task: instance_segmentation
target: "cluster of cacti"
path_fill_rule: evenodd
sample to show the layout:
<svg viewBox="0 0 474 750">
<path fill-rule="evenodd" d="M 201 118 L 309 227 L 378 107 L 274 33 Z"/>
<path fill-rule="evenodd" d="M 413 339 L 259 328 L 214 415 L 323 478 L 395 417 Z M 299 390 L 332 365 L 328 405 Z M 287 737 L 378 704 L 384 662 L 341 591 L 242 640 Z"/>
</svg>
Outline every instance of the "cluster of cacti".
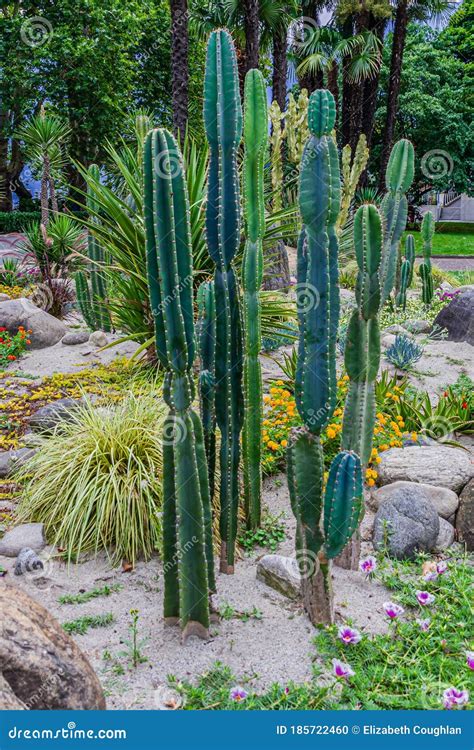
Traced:
<svg viewBox="0 0 474 750">
<path fill-rule="evenodd" d="M 380 269 L 381 287 L 381 305 L 385 303 L 390 295 L 395 283 L 398 259 L 398 246 L 406 225 L 408 210 L 408 202 L 405 194 L 411 185 L 414 177 L 414 149 L 410 141 L 403 139 L 396 143 L 392 150 L 386 170 L 386 182 L 387 192 L 382 201 L 381 208 L 384 218 L 384 235 Z"/>
<path fill-rule="evenodd" d="M 192 634 L 207 638 L 209 625 L 209 592 L 215 589 L 213 559 L 211 509 L 204 439 L 201 420 L 191 407 L 194 397 L 193 367 L 195 347 L 193 307 L 192 262 L 188 195 L 183 172 L 182 158 L 174 138 L 167 130 L 157 129 L 147 135 L 144 150 L 144 210 L 148 277 L 151 308 L 155 325 L 157 355 L 165 372 L 163 396 L 169 410 L 163 433 L 163 552 L 164 574 L 164 617 L 168 624 L 180 623 L 183 630 L 183 639 Z"/>
<path fill-rule="evenodd" d="M 346 224 L 349 216 L 349 211 L 361 176 L 367 165 L 369 157 L 369 151 L 365 134 L 360 135 L 352 160 L 352 150 L 349 144 L 345 145 L 342 150 L 341 163 L 341 176 L 342 180 L 341 193 L 341 204 L 336 226 L 338 234 Z"/>
<path fill-rule="evenodd" d="M 433 297 L 433 281 L 431 263 L 431 252 L 432 240 L 435 230 L 435 223 L 433 215 L 430 211 L 424 215 L 421 227 L 421 232 L 423 243 L 423 261 L 420 265 L 419 272 L 422 282 L 422 300 L 425 305 L 429 305 Z"/>
<path fill-rule="evenodd" d="M 263 412 L 261 367 L 259 358 L 261 347 L 261 318 L 260 289 L 263 277 L 263 250 L 262 243 L 265 231 L 264 166 L 268 143 L 268 119 L 265 81 L 260 71 L 253 69 L 247 73 L 245 83 L 244 106 L 244 133 L 243 200 L 246 236 L 242 273 L 244 336 L 244 397 L 243 458 L 245 515 L 248 527 L 256 529 L 261 523 L 261 439 Z"/>
<path fill-rule="evenodd" d="M 415 258 L 415 250 L 414 239 L 412 235 L 407 235 L 405 242 L 405 256 L 401 263 L 399 283 L 399 289 L 396 301 L 398 307 L 400 307 L 404 310 L 406 309 L 407 291 L 411 285 L 413 277 Z"/>
<path fill-rule="evenodd" d="M 269 109 L 269 113 L 271 125 L 270 147 L 271 153 L 271 174 L 273 205 L 274 213 L 279 211 L 283 208 L 284 184 L 283 149 L 286 145 L 286 157 L 298 170 L 300 165 L 304 147 L 309 134 L 307 122 L 308 102 L 308 93 L 306 89 L 302 89 L 297 99 L 290 93 L 287 111 L 282 111 L 277 101 L 273 101 Z"/>
<path fill-rule="evenodd" d="M 282 121 L 284 116 L 276 99 L 272 103 L 269 109 L 269 114 L 271 125 L 270 145 L 271 157 L 271 179 L 273 203 L 273 209 L 275 213 L 281 211 L 283 207 L 283 184 L 284 180 L 283 167 L 283 156 L 282 151 L 284 140 L 284 132 L 282 128 Z"/>
<path fill-rule="evenodd" d="M 78 271 L 75 276 L 76 292 L 79 308 L 89 328 L 95 330 L 111 331 L 111 325 L 110 314 L 106 307 L 107 289 L 106 276 L 104 270 L 104 252 L 98 240 L 89 231 L 88 236 L 88 247 L 90 287 L 86 273 L 82 271 Z M 97 214 L 98 205 L 93 192 L 89 187 L 87 197 L 87 205 L 92 214 L 90 219 L 93 223 L 98 221 Z M 94 164 L 89 167 L 88 173 L 95 182 L 100 181 L 99 168 Z"/>
<path fill-rule="evenodd" d="M 340 553 L 357 528 L 362 510 L 362 472 L 360 458 L 352 451 L 343 451 L 332 461 L 326 488 L 324 492 L 324 461 L 320 433 L 328 423 L 334 411 L 336 399 L 336 377 L 335 346 L 339 315 L 338 264 L 338 244 L 335 227 L 340 205 L 340 181 L 337 149 L 331 134 L 336 114 L 335 103 L 330 91 L 318 90 L 311 95 L 308 113 L 308 122 L 311 135 L 306 145 L 301 166 L 299 203 L 304 226 L 298 242 L 298 298 L 299 338 L 295 388 L 296 405 L 305 426 L 292 430 L 288 451 L 288 480 L 292 510 L 297 521 L 297 554 L 302 576 L 302 589 L 305 607 L 313 622 L 330 622 L 333 618 L 330 567 L 330 560 Z"/>
<path fill-rule="evenodd" d="M 288 148 L 288 156 L 290 161 L 299 168 L 307 140 L 309 136 L 308 119 L 308 107 L 309 99 L 307 90 L 303 88 L 300 93 L 297 99 L 290 92 L 287 111 L 284 116 L 285 127 L 284 134 Z"/>
<path fill-rule="evenodd" d="M 221 572 L 233 573 L 239 501 L 240 435 L 243 423 L 242 360 L 242 338 L 238 282 L 232 264 L 240 243 L 240 196 L 237 151 L 242 135 L 242 110 L 240 98 L 236 54 L 230 34 L 223 29 L 211 33 L 208 45 L 204 89 L 204 120 L 210 155 L 206 217 L 207 246 L 215 267 L 214 285 L 216 310 L 215 387 L 215 402 L 216 418 L 221 437 L 220 450 L 220 508 Z"/>
</svg>

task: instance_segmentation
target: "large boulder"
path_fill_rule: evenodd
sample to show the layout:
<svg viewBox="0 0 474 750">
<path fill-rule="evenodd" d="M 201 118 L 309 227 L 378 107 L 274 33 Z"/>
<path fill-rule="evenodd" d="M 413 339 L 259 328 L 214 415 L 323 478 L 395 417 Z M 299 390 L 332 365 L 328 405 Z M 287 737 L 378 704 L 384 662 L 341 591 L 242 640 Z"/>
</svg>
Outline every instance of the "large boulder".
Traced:
<svg viewBox="0 0 474 750">
<path fill-rule="evenodd" d="M 458 536 L 458 540 L 466 545 L 467 550 L 474 551 L 474 479 L 470 479 L 472 480 L 466 485 L 461 494 L 459 499 L 460 503 L 459 509 L 456 518 L 456 528 Z"/>
<path fill-rule="evenodd" d="M 474 464 L 468 452 L 463 450 L 439 444 L 402 448 L 393 448 L 381 454 L 381 462 L 378 466 L 378 484 L 383 485 L 391 484 L 398 481 L 405 481 L 433 485 L 439 487 L 445 487 L 458 494 L 474 475 Z"/>
<path fill-rule="evenodd" d="M 67 331 L 64 323 L 38 307 L 26 298 L 20 298 L 0 303 L 0 327 L 5 327 L 10 334 L 16 334 L 19 327 L 23 326 L 26 330 L 30 330 L 31 349 L 39 349 L 51 346 L 60 341 Z"/>
<path fill-rule="evenodd" d="M 433 552 L 442 552 L 453 544 L 455 537 L 455 530 L 452 524 L 443 518 L 440 518 L 440 527 L 438 536 L 435 545 Z"/>
<path fill-rule="evenodd" d="M 21 708 L 40 710 L 102 710 L 106 708 L 102 688 L 86 657 L 47 610 L 22 591 L 0 583 L 0 709 Z"/>
<path fill-rule="evenodd" d="M 433 505 L 440 516 L 445 519 L 449 519 L 457 510 L 459 503 L 459 499 L 455 492 L 444 487 L 438 487 L 428 484 L 402 481 L 398 481 L 379 488 L 372 492 L 370 496 L 369 503 L 372 508 L 376 510 L 382 502 L 392 497 L 394 493 L 403 490 L 409 498 L 411 491 L 418 492 L 421 487 L 425 496 Z"/>
<path fill-rule="evenodd" d="M 431 551 L 435 548 L 440 528 L 440 520 L 438 514 L 421 487 L 408 492 L 403 488 L 399 488 L 393 492 L 392 496 L 381 504 L 375 516 L 373 544 L 377 550 L 387 549 L 389 555 L 401 559 L 412 559 L 418 551 Z"/>
<path fill-rule="evenodd" d="M 29 548 L 36 552 L 40 551 L 45 547 L 46 543 L 44 532 L 44 525 L 41 523 L 26 523 L 15 527 L 4 535 L 0 541 L 0 555 L 11 557 L 16 557 L 25 548 Z"/>
<path fill-rule="evenodd" d="M 29 425 L 32 430 L 40 433 L 53 431 L 59 423 L 67 421 L 74 421 L 77 410 L 85 405 L 83 401 L 69 398 L 64 398 L 53 402 L 42 407 L 33 414 L 29 420 Z"/>
<path fill-rule="evenodd" d="M 439 312 L 433 324 L 447 330 L 448 334 L 448 340 L 457 341 L 465 341 L 474 346 L 474 289 L 470 288 L 458 295 L 447 305 Z"/>
</svg>

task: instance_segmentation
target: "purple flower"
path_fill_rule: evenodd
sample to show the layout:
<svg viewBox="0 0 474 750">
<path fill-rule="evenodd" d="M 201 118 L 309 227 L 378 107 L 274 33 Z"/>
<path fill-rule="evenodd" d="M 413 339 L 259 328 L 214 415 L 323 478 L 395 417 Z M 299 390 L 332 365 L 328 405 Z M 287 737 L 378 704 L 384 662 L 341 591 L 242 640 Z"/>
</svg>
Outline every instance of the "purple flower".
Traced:
<svg viewBox="0 0 474 750">
<path fill-rule="evenodd" d="M 376 570 L 377 566 L 376 558 L 373 556 L 369 556 L 364 559 L 360 561 L 360 570 L 367 575 L 365 577 L 371 577 Z"/>
<path fill-rule="evenodd" d="M 430 625 L 431 622 L 429 618 L 425 619 L 417 619 L 416 621 L 419 625 L 420 626 L 420 630 L 425 632 L 429 629 Z"/>
<path fill-rule="evenodd" d="M 288 686 L 286 686 L 284 691 L 286 695 L 288 695 L 290 691 Z"/>
<path fill-rule="evenodd" d="M 350 627 L 346 626 L 341 626 L 338 631 L 338 636 L 343 643 L 348 644 L 357 644 L 361 639 L 361 635 L 359 631 Z"/>
<path fill-rule="evenodd" d="M 354 670 L 350 666 L 350 665 L 339 660 L 333 658 L 333 669 L 335 676 L 339 678 L 343 678 L 347 679 L 355 674 Z"/>
<path fill-rule="evenodd" d="M 459 690 L 453 687 L 451 687 L 444 691 L 443 696 L 443 704 L 446 709 L 450 709 L 467 704 L 469 700 L 469 694 L 467 690 Z"/>
<path fill-rule="evenodd" d="M 418 601 L 421 606 L 424 606 L 432 604 L 435 600 L 436 597 L 428 592 L 424 591 L 416 591 L 416 596 Z"/>
<path fill-rule="evenodd" d="M 235 701 L 237 702 L 241 702 L 245 700 L 247 698 L 248 694 L 242 687 L 239 686 L 233 687 L 230 692 L 230 698 Z"/>
<path fill-rule="evenodd" d="M 385 612 L 389 618 L 394 619 L 403 614 L 405 609 L 398 604 L 390 601 L 383 604 Z"/>
<path fill-rule="evenodd" d="M 474 652 L 470 651 L 466 652 L 466 658 L 467 666 L 472 670 L 474 670 Z"/>
<path fill-rule="evenodd" d="M 445 573 L 448 567 L 448 563 L 444 561 L 439 561 L 436 566 L 436 570 L 438 575 L 441 575 Z"/>
<path fill-rule="evenodd" d="M 434 571 L 430 571 L 423 576 L 423 580 L 426 582 L 433 581 L 437 579 L 438 575 L 438 573 Z"/>
</svg>

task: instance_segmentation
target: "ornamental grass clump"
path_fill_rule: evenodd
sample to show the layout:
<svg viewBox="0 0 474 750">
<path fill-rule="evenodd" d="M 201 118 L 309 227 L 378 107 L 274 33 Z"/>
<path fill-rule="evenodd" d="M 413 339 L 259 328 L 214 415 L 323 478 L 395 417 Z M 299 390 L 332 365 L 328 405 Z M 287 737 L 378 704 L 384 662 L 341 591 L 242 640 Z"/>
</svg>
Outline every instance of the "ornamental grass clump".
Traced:
<svg viewBox="0 0 474 750">
<path fill-rule="evenodd" d="M 82 552 L 106 550 L 115 565 L 124 559 L 134 564 L 138 557 L 148 558 L 161 547 L 162 463 L 162 449 L 161 438 L 164 410 L 162 403 L 149 393 L 129 394 L 115 409 L 95 408 L 89 403 L 75 413 L 71 422 L 61 424 L 52 438 L 46 439 L 40 450 L 20 473 L 20 478 L 25 482 L 24 493 L 18 510 L 18 522 L 44 522 L 48 541 L 64 549 L 69 562 Z"/>
</svg>

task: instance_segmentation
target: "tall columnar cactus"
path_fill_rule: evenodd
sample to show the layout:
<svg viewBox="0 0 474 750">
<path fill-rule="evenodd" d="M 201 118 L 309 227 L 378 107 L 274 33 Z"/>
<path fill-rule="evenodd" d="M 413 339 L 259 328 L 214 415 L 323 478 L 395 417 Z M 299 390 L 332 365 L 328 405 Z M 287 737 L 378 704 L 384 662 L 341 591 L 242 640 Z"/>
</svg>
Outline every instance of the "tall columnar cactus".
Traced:
<svg viewBox="0 0 474 750">
<path fill-rule="evenodd" d="M 386 182 L 387 192 L 382 202 L 381 207 L 384 218 L 384 240 L 380 267 L 381 289 L 381 301 L 383 305 L 390 295 L 394 286 L 397 269 L 398 255 L 398 246 L 406 225 L 408 209 L 408 203 L 405 195 L 412 183 L 414 175 L 414 149 L 410 141 L 403 139 L 395 144 L 391 152 L 386 172 Z"/>
<path fill-rule="evenodd" d="M 157 129 L 147 135 L 144 150 L 144 196 L 147 263 L 151 308 L 155 324 L 157 354 L 165 371 L 163 397 L 169 408 L 163 434 L 163 543 L 164 565 L 164 617 L 168 624 L 182 623 L 183 639 L 192 634 L 207 638 L 209 625 L 209 591 L 215 589 L 213 564 L 211 510 L 203 433 L 201 421 L 192 408 L 194 389 L 192 370 L 194 358 L 194 334 L 191 243 L 188 196 L 184 177 L 182 158 L 174 138 L 167 130 Z"/>
<path fill-rule="evenodd" d="M 410 263 L 410 271 L 408 281 L 407 288 L 411 287 L 413 280 L 413 276 L 415 265 L 415 244 L 413 235 L 406 235 L 405 244 L 405 260 Z"/>
<path fill-rule="evenodd" d="M 104 272 L 104 252 L 98 240 L 89 231 L 88 236 L 88 247 L 90 288 L 86 273 L 81 271 L 76 274 L 76 291 L 79 307 L 88 326 L 93 330 L 98 330 L 111 331 L 111 322 L 110 315 L 104 303 L 107 297 L 107 289 L 106 276 Z M 89 186 L 87 197 L 87 206 L 91 212 L 90 222 L 94 223 L 98 221 L 97 215 L 98 207 L 97 201 L 93 192 Z M 99 182 L 100 176 L 98 165 L 92 164 L 87 171 L 94 182 Z"/>
<path fill-rule="evenodd" d="M 396 301 L 398 307 L 401 307 L 404 311 L 406 308 L 407 294 L 407 290 L 409 286 L 411 271 L 412 267 L 410 261 L 405 258 L 402 263 L 400 273 L 400 286 Z"/>
<path fill-rule="evenodd" d="M 216 451 L 215 395 L 215 333 L 216 323 L 214 285 L 213 281 L 206 281 L 201 284 L 198 290 L 197 299 L 198 316 L 197 337 L 200 362 L 199 391 L 201 416 L 204 434 L 205 446 L 208 467 L 209 487 L 211 502 L 214 496 L 215 482 Z"/>
<path fill-rule="evenodd" d="M 245 149 L 243 171 L 243 200 L 246 231 L 246 240 L 242 270 L 244 335 L 244 388 L 245 410 L 243 433 L 243 461 L 246 521 L 249 528 L 258 528 L 261 520 L 261 456 L 262 408 L 262 378 L 259 357 L 261 346 L 261 320 L 260 289 L 263 277 L 263 252 L 262 243 L 265 231 L 264 176 L 264 164 L 268 143 L 268 122 L 266 88 L 262 73 L 255 69 L 249 71 L 245 79 L 244 138 Z"/>
<path fill-rule="evenodd" d="M 357 528 L 362 507 L 362 472 L 360 458 L 352 451 L 343 451 L 332 461 L 326 488 L 324 492 L 324 461 L 320 432 L 328 423 L 334 411 L 336 394 L 335 333 L 338 325 L 339 311 L 338 267 L 337 257 L 338 247 L 335 226 L 340 206 L 339 160 L 335 143 L 330 134 L 334 124 L 336 112 L 334 99 L 328 91 L 318 90 L 311 95 L 308 116 L 311 135 L 306 145 L 301 166 L 300 189 L 300 209 L 304 226 L 298 242 L 298 291 L 299 343 L 295 387 L 297 408 L 305 426 L 292 430 L 288 452 L 288 479 L 291 504 L 297 523 L 296 547 L 302 575 L 302 586 L 305 608 L 313 622 L 331 622 L 333 618 L 330 566 L 330 560 L 340 553 Z"/>
<path fill-rule="evenodd" d="M 420 265 L 419 269 L 419 273 L 422 280 L 422 300 L 425 305 L 429 305 L 433 297 L 433 283 L 431 261 L 431 254 L 432 240 L 435 230 L 435 224 L 432 212 L 427 212 L 423 219 L 421 227 L 421 233 L 423 241 L 423 261 Z"/>
<path fill-rule="evenodd" d="M 240 202 L 237 151 L 242 135 L 242 111 L 235 49 L 229 33 L 219 29 L 210 35 L 207 53 L 204 93 L 204 118 L 206 135 L 210 149 L 210 158 L 206 216 L 206 229 L 208 250 L 215 266 L 216 338 L 215 366 L 216 384 L 215 399 L 217 424 L 221 435 L 220 462 L 221 474 L 220 501 L 221 571 L 232 574 L 234 567 L 239 498 L 239 484 L 240 434 L 243 422 L 242 363 L 242 339 L 238 285 L 232 262 L 240 242 Z"/>
</svg>

